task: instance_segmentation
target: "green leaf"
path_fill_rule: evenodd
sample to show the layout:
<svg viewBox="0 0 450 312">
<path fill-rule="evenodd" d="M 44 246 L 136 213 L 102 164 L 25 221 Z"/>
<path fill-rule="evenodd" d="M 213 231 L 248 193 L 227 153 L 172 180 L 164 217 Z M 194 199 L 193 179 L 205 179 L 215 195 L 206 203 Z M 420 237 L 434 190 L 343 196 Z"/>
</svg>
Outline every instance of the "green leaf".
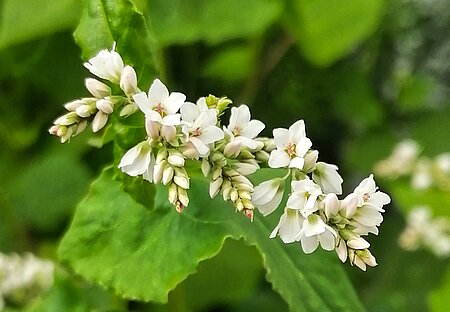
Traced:
<svg viewBox="0 0 450 312">
<path fill-rule="evenodd" d="M 53 151 L 45 154 L 40 158 L 31 162 L 20 171 L 15 174 L 14 179 L 11 180 L 7 188 L 10 205 L 19 216 L 30 226 L 41 231 L 53 231 L 59 229 L 62 222 L 66 220 L 78 202 L 86 191 L 89 180 L 89 173 L 86 167 L 73 155 L 66 152 L 60 152 L 57 148 L 58 154 Z"/>
<path fill-rule="evenodd" d="M 2 4 L 0 23 L 0 50 L 8 46 L 31 40 L 60 31 L 73 28 L 80 17 L 81 11 L 76 0 L 16 0 L 4 0 Z"/>
<path fill-rule="evenodd" d="M 168 292 L 195 270 L 199 261 L 210 258 L 219 252 L 224 240 L 228 235 L 224 226 L 217 222 L 211 222 L 195 218 L 186 214 L 178 214 L 158 190 L 157 202 L 153 210 L 134 201 L 132 197 L 121 190 L 121 182 L 113 181 L 112 170 L 106 170 L 92 186 L 89 196 L 79 205 L 71 227 L 61 242 L 59 254 L 62 259 L 68 261 L 78 273 L 91 280 L 114 289 L 124 297 L 148 301 L 166 302 Z"/>
<path fill-rule="evenodd" d="M 450 289 L 450 270 L 447 266 L 442 285 L 433 291 L 432 291 L 429 297 L 429 303 L 430 311 L 435 312 L 447 312 L 450 305 L 450 295 L 449 297 Z"/>
<path fill-rule="evenodd" d="M 253 223 L 239 214 L 234 213 L 233 208 L 219 199 L 211 200 L 206 192 L 207 184 L 197 179 L 192 179 L 190 193 L 191 203 L 182 214 L 177 214 L 167 201 L 167 195 L 163 187 L 157 187 L 154 207 L 145 207 L 137 202 L 128 194 L 122 191 L 121 183 L 113 180 L 113 173 L 111 169 L 105 171 L 93 185 L 89 194 L 77 209 L 73 222 L 60 245 L 59 254 L 62 259 L 68 261 L 78 273 L 90 280 L 112 288 L 125 297 L 148 301 L 166 302 L 168 292 L 195 270 L 200 261 L 213 257 L 218 253 L 227 237 L 238 238 L 243 237 L 248 244 L 255 245 L 263 257 L 268 279 L 288 303 L 293 311 L 358 311 L 362 308 L 335 254 L 318 252 L 314 255 L 303 255 L 298 244 L 284 246 L 278 239 L 270 240 L 268 237 L 273 226 L 257 217 Z"/>
<path fill-rule="evenodd" d="M 133 3 L 128 0 L 83 0 L 84 7 L 82 17 L 79 25 L 74 34 L 76 40 L 78 44 L 82 49 L 83 58 L 88 59 L 96 54 L 103 49 L 110 49 L 116 41 L 117 50 L 122 56 L 126 64 L 135 66 L 141 85 L 147 85 L 154 77 L 156 73 L 155 64 L 153 57 L 153 46 L 154 42 L 149 32 L 143 15 L 139 13 Z"/>
<path fill-rule="evenodd" d="M 247 1 L 233 0 L 224 1 L 218 0 L 197 0 L 189 1 L 167 0 L 163 1 L 153 0 L 148 3 L 148 13 L 150 17 L 152 27 L 160 43 L 165 46 L 173 44 L 185 44 L 197 41 L 204 41 L 210 44 L 216 44 L 230 39 L 246 37 L 259 35 L 271 24 L 277 19 L 281 12 L 283 2 L 274 0 L 245 0 Z"/>
<path fill-rule="evenodd" d="M 289 0 L 290 5 L 286 13 L 286 25 L 290 31 L 296 38 L 305 57 L 311 62 L 317 65 L 324 66 L 328 66 L 347 54 L 358 44 L 374 32 L 377 28 L 383 12 L 385 1 L 381 0 L 351 0 L 345 1 L 331 0 Z"/>
</svg>

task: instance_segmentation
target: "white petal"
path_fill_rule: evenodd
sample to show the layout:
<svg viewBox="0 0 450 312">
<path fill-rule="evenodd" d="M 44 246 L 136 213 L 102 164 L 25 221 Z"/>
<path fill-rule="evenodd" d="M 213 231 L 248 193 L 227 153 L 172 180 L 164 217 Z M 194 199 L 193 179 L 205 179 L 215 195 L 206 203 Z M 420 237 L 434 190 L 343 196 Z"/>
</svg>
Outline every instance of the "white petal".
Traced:
<svg viewBox="0 0 450 312">
<path fill-rule="evenodd" d="M 389 204 L 391 201 L 390 197 L 386 194 L 378 191 L 371 195 L 370 196 L 367 202 L 368 203 L 380 208 L 385 205 Z"/>
<path fill-rule="evenodd" d="M 250 149 L 255 149 L 259 146 L 258 145 L 257 141 L 253 140 L 243 136 L 238 136 L 236 139 L 240 140 L 242 145 L 243 146 L 248 147 Z"/>
<path fill-rule="evenodd" d="M 312 147 L 312 143 L 310 139 L 306 137 L 302 137 L 298 142 L 296 145 L 296 155 L 300 157 L 304 157 L 310 148 Z"/>
<path fill-rule="evenodd" d="M 303 120 L 299 120 L 293 124 L 289 127 L 289 131 L 291 139 L 294 143 L 297 143 L 302 137 L 306 137 L 305 125 Z"/>
<path fill-rule="evenodd" d="M 189 102 L 185 102 L 181 107 L 180 112 L 181 110 L 181 117 L 183 121 L 187 122 L 192 123 L 197 119 L 200 114 L 200 111 L 198 107 L 194 104 Z"/>
<path fill-rule="evenodd" d="M 168 115 L 162 118 L 162 125 L 168 126 L 172 126 L 179 125 L 181 122 L 181 115 L 179 114 L 176 114 L 172 115 Z"/>
<path fill-rule="evenodd" d="M 291 161 L 290 159 L 289 168 L 295 168 L 302 169 L 304 165 L 304 158 L 296 157 L 294 157 Z"/>
<path fill-rule="evenodd" d="M 240 128 L 242 129 L 250 120 L 250 111 L 247 105 L 241 105 L 241 106 L 232 108 L 231 113 L 230 120 L 229 129 L 232 130 L 236 128 Z"/>
<path fill-rule="evenodd" d="M 224 134 L 222 130 L 214 125 L 203 130 L 202 134 L 199 137 L 205 144 L 209 144 L 215 142 L 224 138 Z"/>
<path fill-rule="evenodd" d="M 118 166 L 120 168 L 124 167 L 125 166 L 131 165 L 138 156 L 143 146 L 141 143 L 137 145 L 128 150 L 122 158 Z"/>
<path fill-rule="evenodd" d="M 177 113 L 180 108 L 183 104 L 186 99 L 186 97 L 183 93 L 177 92 L 172 92 L 169 96 L 164 103 L 164 107 L 167 113 L 167 114 L 171 115 Z"/>
<path fill-rule="evenodd" d="M 366 226 L 378 226 L 382 223 L 383 219 L 383 217 L 379 211 L 374 207 L 370 206 L 362 206 L 364 207 L 359 208 L 353 217 L 353 219 L 362 224 Z"/>
<path fill-rule="evenodd" d="M 270 180 L 263 182 L 254 188 L 254 192 L 252 196 L 252 201 L 255 206 L 265 205 L 266 204 L 274 197 L 277 192 L 278 188 L 278 186 L 273 180 Z"/>
<path fill-rule="evenodd" d="M 283 128 L 277 128 L 273 130 L 273 135 L 275 144 L 276 144 L 278 150 L 284 150 L 291 142 L 290 135 L 288 130 Z"/>
<path fill-rule="evenodd" d="M 351 248 L 360 250 L 365 249 L 370 247 L 370 245 L 364 238 L 360 237 L 352 237 L 347 241 L 347 245 Z"/>
<path fill-rule="evenodd" d="M 270 155 L 268 163 L 271 168 L 281 168 L 286 167 L 290 164 L 290 159 L 287 153 L 281 150 L 273 150 Z"/>
<path fill-rule="evenodd" d="M 300 210 L 304 209 L 305 204 L 306 202 L 306 198 L 304 193 L 298 193 L 294 192 L 289 196 L 286 206 L 292 209 L 295 209 Z"/>
<path fill-rule="evenodd" d="M 209 151 L 209 149 L 207 145 L 198 138 L 196 137 L 191 137 L 190 140 L 197 150 L 200 155 L 201 156 L 202 156 L 206 155 Z"/>
<path fill-rule="evenodd" d="M 150 150 L 146 151 L 141 148 L 148 142 L 142 142 L 128 151 L 123 157 L 121 162 L 118 167 L 124 172 L 131 176 L 137 176 L 142 174 L 147 171 L 151 160 L 151 155 Z"/>
<path fill-rule="evenodd" d="M 272 200 L 267 203 L 268 204 L 257 206 L 258 210 L 264 215 L 262 216 L 266 216 L 270 214 L 276 210 L 280 204 L 281 203 L 284 192 L 280 191 L 278 191 L 272 199 Z"/>
<path fill-rule="evenodd" d="M 325 231 L 325 232 L 321 234 L 318 236 L 321 247 L 325 250 L 330 251 L 335 249 L 336 245 L 335 241 L 335 237 L 332 232 L 328 231 Z"/>
<path fill-rule="evenodd" d="M 319 241 L 317 236 L 308 237 L 304 236 L 302 236 L 301 239 L 301 245 L 302 249 L 305 254 L 309 254 L 315 251 L 317 248 L 319 244 Z"/>
<path fill-rule="evenodd" d="M 157 105 L 158 104 L 163 104 L 165 101 L 169 96 L 169 92 L 167 88 L 159 79 L 155 79 L 152 84 L 149 90 L 148 94 L 148 98 L 153 107 Z"/>
<path fill-rule="evenodd" d="M 323 201 L 324 203 L 324 207 L 325 215 L 329 218 L 333 217 L 337 215 L 339 211 L 339 201 L 335 193 L 330 193 L 329 194 L 328 193 Z"/>
<path fill-rule="evenodd" d="M 254 138 L 258 136 L 258 135 L 265 127 L 264 123 L 258 120 L 252 120 L 246 124 L 243 128 L 240 134 L 242 136 L 244 136 L 250 138 Z"/>
<path fill-rule="evenodd" d="M 324 232 L 325 232 L 325 224 L 321 219 L 319 216 L 312 214 L 314 215 L 311 215 L 303 221 L 303 232 L 304 236 L 309 237 L 320 234 Z"/>
<path fill-rule="evenodd" d="M 352 193 L 348 195 L 347 195 L 341 203 L 341 209 L 343 210 L 345 218 L 351 218 L 354 214 L 356 211 L 358 202 L 358 198 L 356 194 Z"/>
<path fill-rule="evenodd" d="M 148 114 L 153 110 L 154 105 L 152 105 L 147 96 L 145 92 L 142 92 L 140 93 L 132 95 L 133 99 L 143 113 L 147 115 Z"/>
</svg>

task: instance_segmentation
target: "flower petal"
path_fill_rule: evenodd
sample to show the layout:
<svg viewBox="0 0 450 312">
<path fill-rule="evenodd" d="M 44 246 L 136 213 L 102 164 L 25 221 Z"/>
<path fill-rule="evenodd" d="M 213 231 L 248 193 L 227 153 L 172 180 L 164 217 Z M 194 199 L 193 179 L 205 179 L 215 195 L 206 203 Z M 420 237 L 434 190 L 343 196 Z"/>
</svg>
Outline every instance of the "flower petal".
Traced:
<svg viewBox="0 0 450 312">
<path fill-rule="evenodd" d="M 296 144 L 299 142 L 302 137 L 306 137 L 305 124 L 303 120 L 299 120 L 293 124 L 289 127 L 289 131 L 291 140 Z"/>
<path fill-rule="evenodd" d="M 198 107 L 194 104 L 189 102 L 185 102 L 181 107 L 180 111 L 182 120 L 189 123 L 193 123 L 199 116 L 200 115 L 200 111 Z"/>
<path fill-rule="evenodd" d="M 159 79 L 155 79 L 152 84 L 149 90 L 148 94 L 148 98 L 153 107 L 157 105 L 158 104 L 163 104 L 168 97 L 169 97 L 169 92 L 167 88 Z"/>
<path fill-rule="evenodd" d="M 177 92 L 172 92 L 163 104 L 166 111 L 168 115 L 176 114 L 181 107 L 186 99 L 186 97 L 183 93 Z"/>
<path fill-rule="evenodd" d="M 291 142 L 290 135 L 288 130 L 283 128 L 277 128 L 273 130 L 273 133 L 274 141 L 278 150 L 284 150 Z"/>
<path fill-rule="evenodd" d="M 202 134 L 198 137 L 201 140 L 206 144 L 209 144 L 215 142 L 224 138 L 224 134 L 222 130 L 219 128 L 215 126 L 211 126 L 203 130 Z"/>
<path fill-rule="evenodd" d="M 251 120 L 244 126 L 240 134 L 242 136 L 244 136 L 252 139 L 258 136 L 258 135 L 265 127 L 264 123 L 258 120 Z"/>
<path fill-rule="evenodd" d="M 180 117 L 181 119 L 181 115 L 179 114 L 174 114 L 172 115 L 168 115 L 162 118 L 162 125 L 168 126 L 172 126 L 179 125 L 181 122 Z"/>
<path fill-rule="evenodd" d="M 312 143 L 310 139 L 306 137 L 302 137 L 298 142 L 296 145 L 296 155 L 299 157 L 304 157 L 308 151 L 312 146 Z"/>
<path fill-rule="evenodd" d="M 308 237 L 304 236 L 302 236 L 300 240 L 301 240 L 301 245 L 302 249 L 305 254 L 309 254 L 315 251 L 319 245 L 319 241 L 317 236 Z"/>
<path fill-rule="evenodd" d="M 200 156 L 202 156 L 206 155 L 209 151 L 209 149 L 207 145 L 198 138 L 196 137 L 191 137 L 190 140 L 197 150 L 199 152 Z"/>
<path fill-rule="evenodd" d="M 290 159 L 287 153 L 283 151 L 279 150 L 273 150 L 270 155 L 268 163 L 271 168 L 281 168 L 286 167 L 290 164 Z"/>
<path fill-rule="evenodd" d="M 145 92 L 141 92 L 133 95 L 133 99 L 143 113 L 147 115 L 148 114 L 152 111 L 154 106 L 150 101 L 148 98 L 146 93 Z"/>
</svg>

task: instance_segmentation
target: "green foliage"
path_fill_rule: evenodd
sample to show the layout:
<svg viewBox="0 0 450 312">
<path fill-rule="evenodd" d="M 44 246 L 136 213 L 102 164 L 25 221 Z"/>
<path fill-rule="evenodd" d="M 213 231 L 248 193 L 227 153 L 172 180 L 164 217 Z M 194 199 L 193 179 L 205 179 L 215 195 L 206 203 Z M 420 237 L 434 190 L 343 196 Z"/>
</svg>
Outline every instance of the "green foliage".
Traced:
<svg viewBox="0 0 450 312">
<path fill-rule="evenodd" d="M 295 37 L 305 57 L 314 64 L 322 66 L 328 66 L 343 56 L 349 53 L 359 43 L 370 35 L 375 32 L 381 19 L 385 1 L 375 0 L 353 0 L 344 2 L 336 0 L 331 1 L 327 0 L 290 0 L 285 22 L 289 30 Z"/>
<path fill-rule="evenodd" d="M 76 0 L 61 0 L 57 1 L 35 0 L 23 0 L 19 1 L 11 0 L 4 0 L 1 4 L 0 33 L 0 50 L 12 45 L 35 39 L 55 32 L 67 29 L 72 29 L 76 24 L 79 18 L 81 12 Z"/>
<path fill-rule="evenodd" d="M 185 1 L 169 0 L 165 1 L 151 0 L 148 5 L 148 13 L 150 17 L 151 24 L 158 40 L 162 45 L 177 44 L 184 44 L 202 40 L 210 44 L 216 44 L 230 39 L 237 38 L 260 35 L 268 26 L 276 20 L 281 12 L 283 2 L 274 0 L 249 0 L 245 1 L 233 0 L 226 1 L 214 0 L 196 0 L 187 2 Z"/>
<path fill-rule="evenodd" d="M 262 255 L 268 278 L 294 311 L 313 310 L 333 311 L 353 309 L 358 310 L 362 309 L 342 271 L 336 257 L 323 255 L 303 256 L 299 253 L 299 246 L 285 249 L 275 240 L 270 240 L 266 237 L 270 231 L 269 225 L 259 219 L 255 219 L 253 226 L 249 228 L 248 221 L 235 213 L 218 198 L 210 204 L 204 190 L 208 187 L 200 180 L 192 181 L 191 197 L 193 201 L 183 214 L 179 214 L 168 204 L 165 192 L 158 188 L 154 208 L 145 207 L 133 200 L 131 196 L 121 190 L 121 183 L 112 181 L 112 170 L 108 168 L 92 186 L 89 195 L 78 207 L 72 225 L 62 241 L 59 250 L 60 257 L 70 263 L 78 273 L 89 279 L 111 288 L 128 298 L 166 302 L 168 292 L 195 270 L 198 262 L 215 256 L 220 250 L 226 237 L 238 238 L 243 237 L 248 244 L 255 245 Z M 331 284 L 340 286 L 331 288 Z M 102 262 L 102 266 L 95 265 Z"/>
</svg>

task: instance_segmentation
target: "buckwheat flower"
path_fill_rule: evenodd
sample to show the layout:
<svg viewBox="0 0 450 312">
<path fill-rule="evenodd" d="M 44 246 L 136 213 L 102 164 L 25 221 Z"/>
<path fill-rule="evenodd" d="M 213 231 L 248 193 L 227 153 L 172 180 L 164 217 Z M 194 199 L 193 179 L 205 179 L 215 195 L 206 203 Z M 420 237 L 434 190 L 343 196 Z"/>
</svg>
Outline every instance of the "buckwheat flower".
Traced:
<svg viewBox="0 0 450 312">
<path fill-rule="evenodd" d="M 85 81 L 85 85 L 87 89 L 95 98 L 100 99 L 111 95 L 111 88 L 105 84 L 93 78 L 87 78 Z"/>
<path fill-rule="evenodd" d="M 284 212 L 280 218 L 278 225 L 275 228 L 270 235 L 270 238 L 274 238 L 278 234 L 284 243 L 291 243 L 296 241 L 298 235 L 302 229 L 303 223 L 304 218 L 299 211 L 295 209 L 291 209 L 286 207 Z"/>
<path fill-rule="evenodd" d="M 378 227 L 383 222 L 383 217 L 379 208 L 373 205 L 368 204 L 358 208 L 352 217 L 350 224 L 355 227 L 354 232 L 360 235 L 367 235 L 368 233 L 372 233 L 378 235 Z"/>
<path fill-rule="evenodd" d="M 115 48 L 113 45 L 113 49 L 110 51 L 106 49 L 101 51 L 95 56 L 90 59 L 84 65 L 90 72 L 100 78 L 108 80 L 114 83 L 119 83 L 121 74 L 124 67 L 123 61 L 121 57 L 114 49 Z"/>
<path fill-rule="evenodd" d="M 122 171 L 131 176 L 137 176 L 142 175 L 148 171 L 149 171 L 149 167 L 153 168 L 154 158 L 152 154 L 152 150 L 148 142 L 149 141 L 143 141 L 132 148 L 128 150 L 122 158 L 118 166 Z M 152 179 L 152 175 L 149 174 L 147 178 Z"/>
<path fill-rule="evenodd" d="M 271 152 L 268 164 L 273 168 L 283 168 L 285 167 L 302 169 L 305 161 L 304 157 L 312 145 L 312 143 L 310 139 L 306 137 L 304 120 L 300 120 L 291 125 L 290 129 L 278 128 L 273 130 L 274 140 L 277 148 Z"/>
<path fill-rule="evenodd" d="M 264 123 L 258 120 L 251 120 L 251 116 L 249 108 L 247 105 L 242 105 L 238 107 L 233 107 L 231 110 L 230 122 L 227 128 L 232 135 L 232 142 L 236 141 L 241 145 L 246 147 L 250 149 L 256 149 L 258 146 L 258 142 L 254 140 L 258 135 L 265 127 Z"/>
<path fill-rule="evenodd" d="M 382 192 L 378 191 L 378 187 L 377 187 L 373 178 L 373 173 L 369 177 L 364 179 L 355 189 L 353 193 L 357 196 L 357 206 L 360 207 L 365 203 L 370 204 L 374 206 L 379 208 L 383 212 L 381 207 L 389 203 L 390 203 L 390 197 L 386 194 Z"/>
<path fill-rule="evenodd" d="M 133 95 L 133 99 L 140 109 L 145 115 L 148 120 L 160 123 L 164 126 L 172 126 L 179 125 L 181 122 L 180 118 L 181 116 L 178 112 L 180 108 L 183 104 L 186 98 L 184 94 L 177 92 L 173 92 L 169 94 L 167 87 L 158 79 L 155 79 L 152 84 L 149 90 L 148 95 L 144 92 Z"/>
<path fill-rule="evenodd" d="M 322 191 L 319 185 L 315 184 L 312 180 L 305 179 L 298 181 L 292 181 L 291 186 L 293 192 L 289 197 L 287 203 L 287 207 L 294 209 L 299 210 L 305 219 L 314 212 L 318 210 L 317 198 L 322 195 Z"/>
<path fill-rule="evenodd" d="M 342 194 L 342 184 L 343 180 L 337 171 L 338 167 L 334 165 L 329 164 L 322 162 L 318 162 L 315 167 L 315 169 L 313 172 L 312 178 L 314 182 L 321 186 L 324 194 L 333 193 L 338 195 Z"/>
<path fill-rule="evenodd" d="M 412 187 L 417 190 L 421 190 L 429 188 L 432 184 L 433 183 L 432 170 L 432 164 L 430 160 L 426 158 L 421 158 L 417 163 L 417 164 L 413 173 L 411 183 Z"/>
<path fill-rule="evenodd" d="M 319 215 L 313 214 L 304 219 L 302 228 L 298 235 L 297 239 L 299 239 L 301 243 L 302 250 L 307 254 L 311 253 L 315 251 L 319 245 L 325 250 L 330 251 L 335 249 L 337 235 L 336 231 L 324 222 Z"/>
<path fill-rule="evenodd" d="M 218 110 L 214 109 L 210 109 L 202 110 L 201 104 L 197 105 L 186 102 L 181 107 L 181 115 L 183 127 L 183 131 L 187 138 L 187 142 L 191 142 L 197 150 L 200 156 L 206 156 L 209 152 L 209 147 L 208 145 L 224 138 L 224 133 L 220 128 L 216 126 Z"/>
<path fill-rule="evenodd" d="M 397 145 L 394 149 L 392 153 L 388 158 L 383 160 L 376 164 L 375 169 L 376 173 L 382 176 L 391 177 L 395 177 L 405 175 L 411 173 L 415 166 L 417 159 L 419 155 L 420 148 L 416 141 L 410 140 L 404 140 Z"/>
<path fill-rule="evenodd" d="M 281 178 L 276 178 L 262 183 L 255 187 L 252 196 L 252 202 L 259 210 L 264 216 L 271 214 L 280 205 L 284 192 L 285 180 Z"/>
</svg>

